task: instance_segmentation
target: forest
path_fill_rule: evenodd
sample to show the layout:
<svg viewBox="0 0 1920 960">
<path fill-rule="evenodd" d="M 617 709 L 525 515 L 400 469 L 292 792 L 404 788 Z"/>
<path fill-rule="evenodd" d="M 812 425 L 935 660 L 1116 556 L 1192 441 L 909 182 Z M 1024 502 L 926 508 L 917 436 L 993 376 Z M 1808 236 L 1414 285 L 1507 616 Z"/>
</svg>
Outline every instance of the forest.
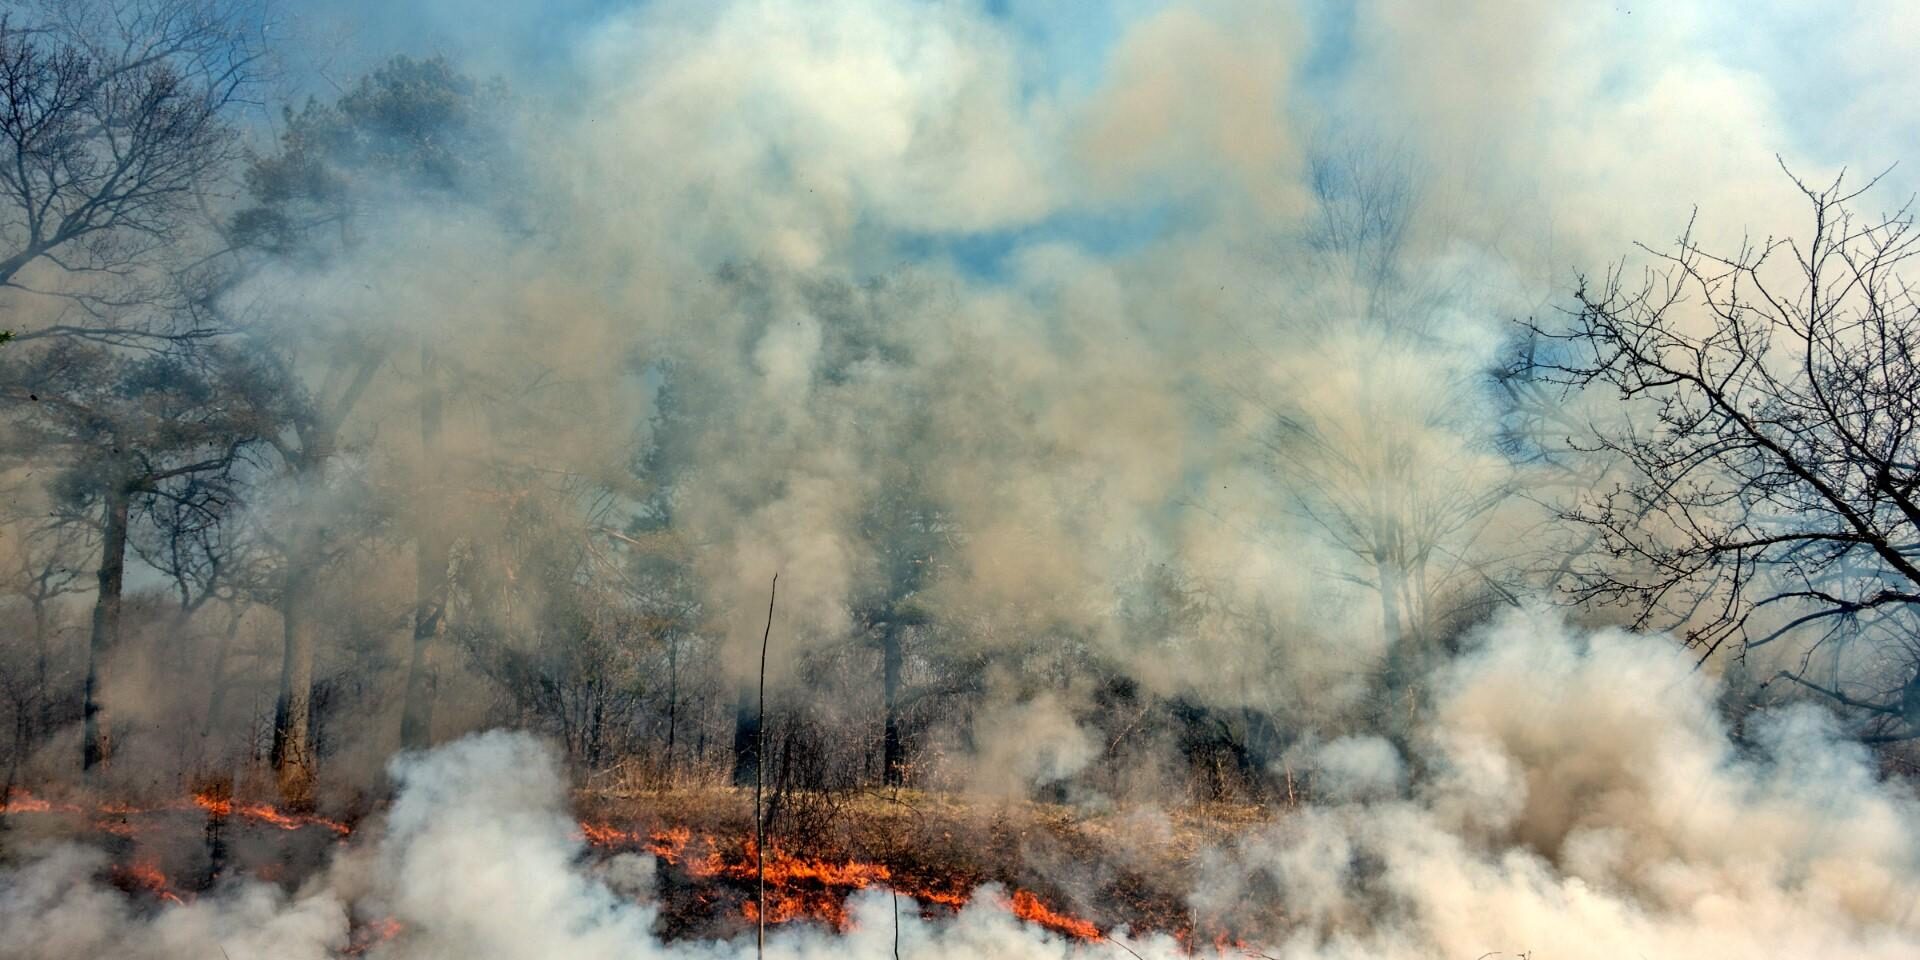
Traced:
<svg viewBox="0 0 1920 960">
<path fill-rule="evenodd" d="M 1801 21 L 1773 5 L 1732 42 L 1708 42 L 1733 13 L 1517 3 L 1448 16 L 1417 4 L 1162 3 L 1098 10 L 911 0 L 505 4 L 497 11 L 239 0 L 8 2 L 0 38 L 0 919 L 0 957 L 664 956 L 691 949 L 908 956 L 1594 957 L 1905 956 L 1920 943 L 1920 301 L 1915 298 L 1911 67 L 1834 91 L 1766 67 Z M 1815 56 L 1899 63 L 1920 25 L 1890 6 L 1880 29 L 1808 30 Z"/>
</svg>

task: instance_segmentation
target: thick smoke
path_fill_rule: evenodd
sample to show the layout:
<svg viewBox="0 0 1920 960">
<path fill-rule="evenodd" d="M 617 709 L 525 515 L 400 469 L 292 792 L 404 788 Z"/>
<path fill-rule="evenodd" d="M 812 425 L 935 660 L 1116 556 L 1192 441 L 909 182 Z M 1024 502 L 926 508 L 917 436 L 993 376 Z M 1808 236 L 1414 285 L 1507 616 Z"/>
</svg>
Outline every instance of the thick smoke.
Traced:
<svg viewBox="0 0 1920 960">
<path fill-rule="evenodd" d="M 1210 851 L 1190 903 L 1203 915 L 1241 917 L 1273 937 L 1244 950 L 1297 960 L 1522 955 L 1574 958 L 1824 956 L 1904 958 L 1920 947 L 1920 838 L 1913 829 L 1920 806 L 1906 789 L 1878 781 L 1868 754 L 1840 737 L 1826 714 L 1798 707 L 1753 716 L 1737 738 L 1715 710 L 1716 685 L 1661 638 L 1570 631 L 1548 614 L 1514 614 L 1477 635 L 1470 651 L 1438 677 L 1439 706 L 1405 761 L 1383 740 L 1344 739 L 1322 746 L 1314 761 L 1346 800 L 1299 809 L 1231 845 Z M 72 845 L 47 850 L 0 880 L 1 957 L 329 957 L 348 947 L 349 918 L 394 917 L 405 930 L 367 954 L 380 959 L 751 955 L 752 943 L 661 942 L 652 935 L 651 862 L 629 856 L 589 863 L 568 816 L 565 780 L 552 751 L 527 735 L 495 731 L 392 762 L 398 796 L 373 839 L 357 839 L 295 893 L 243 880 L 194 902 L 143 913 L 95 882 L 100 856 Z M 1113 943 L 1072 943 L 1021 925 L 986 891 L 952 919 L 922 920 L 914 909 L 900 911 L 901 957 L 1110 955 Z M 769 955 L 892 957 L 895 914 L 884 892 L 858 894 L 848 933 L 776 928 Z M 1144 956 L 1180 956 L 1174 942 L 1111 933 Z M 1424 772 L 1409 785 L 1408 762 Z"/>
<path fill-rule="evenodd" d="M 1677 233 L 1697 205 L 1706 232 L 1781 233 L 1799 207 L 1774 164 L 1882 166 L 1914 142 L 1910 68 L 1915 29 L 1857 27 L 1912 16 L 1894 8 L 1818 25 L 1790 5 L 1554 3 L 1129 3 L 1079 20 L 1042 3 L 661 1 L 608 10 L 573 3 L 559 46 L 528 53 L 543 15 L 437 3 L 386 16 L 393 35 L 348 37 L 356 69 L 421 31 L 513 92 L 487 102 L 500 149 L 469 193 L 430 199 L 381 183 L 348 248 L 324 262 L 289 258 L 251 273 L 221 304 L 312 387 L 346 382 L 367 356 L 382 365 L 348 416 L 327 473 L 279 484 L 234 525 L 279 535 L 303 521 L 387 534 L 387 546 L 340 546 L 319 593 L 332 622 L 319 669 L 391 685 L 404 659 L 416 528 L 442 524 L 472 610 L 444 646 L 436 731 L 444 736 L 517 719 L 469 645 L 539 636 L 564 558 L 626 587 L 625 547 L 679 570 L 672 600 L 715 667 L 720 715 L 757 664 L 769 577 L 782 577 L 769 677 L 776 706 L 846 700 L 805 661 L 839 652 L 899 583 L 889 548 L 926 506 L 944 538 L 913 596 L 918 657 L 983 660 L 971 708 L 920 733 L 942 762 L 922 782 L 1011 798 L 1074 780 L 1107 749 L 1085 717 L 1114 688 L 1281 719 L 1289 728 L 1276 764 L 1311 781 L 1315 801 L 1238 842 L 1207 851 L 1192 911 L 1267 934 L 1247 949 L 1280 958 L 1913 956 L 1920 951 L 1920 808 L 1821 712 L 1803 707 L 1723 719 L 1718 682 L 1658 638 L 1573 629 L 1544 614 L 1487 612 L 1525 604 L 1526 561 L 1560 562 L 1521 472 L 1496 453 L 1482 380 L 1513 317 L 1550 310 L 1571 274 Z M 647 859 L 592 860 L 574 837 L 560 748 L 524 734 L 485 733 L 393 761 L 399 690 L 373 689 L 327 731 L 329 789 L 398 786 L 385 815 L 294 888 L 235 879 L 187 904 L 145 908 L 100 882 L 105 856 L 76 845 L 32 849 L 0 877 L 0 958 L 334 957 L 365 923 L 392 916 L 405 927 L 370 958 L 747 956 L 753 944 L 660 941 Z M 225 623 L 128 629 L 110 700 L 132 734 L 108 783 L 163 790 L 145 772 L 235 768 L 257 734 L 234 717 L 271 712 L 280 627 L 264 602 L 219 640 Z M 1116 955 L 1113 943 L 1072 944 L 1018 923 L 988 893 L 951 919 L 899 912 L 900 957 Z M 1381 512 L 1426 518 L 1434 562 L 1423 600 L 1387 614 L 1367 539 Z M 893 904 L 869 890 L 844 935 L 787 927 L 770 934 L 772 955 L 893 957 Z M 419 440 L 420 373 L 431 364 L 449 386 L 437 450 Z M 1172 748 L 1148 742 L 1133 756 L 1139 797 L 1167 800 Z M 1387 620 L 1415 612 L 1433 631 L 1429 647 L 1397 664 Z M 58 779 L 78 752 L 72 735 L 51 738 L 22 778 Z M 1848 92 L 1768 75 L 1803 56 L 1843 75 Z M 1383 717 L 1395 684 L 1430 697 L 1412 728 Z M 1176 944 L 1118 932 L 1142 956 L 1173 956 Z M 338 3 L 304 22 L 347 23 L 361 4 Z M 342 37 L 305 37 L 323 59 Z M 602 662 L 642 671 L 618 648 Z"/>
<path fill-rule="evenodd" d="M 1322 750 L 1320 761 L 1359 802 L 1308 809 L 1222 856 L 1198 901 L 1228 908 L 1238 899 L 1265 890 L 1300 929 L 1277 956 L 1309 958 L 1523 955 L 1580 958 L 1634 957 L 1905 956 L 1919 945 L 1920 840 L 1912 828 L 1916 799 L 1903 787 L 1879 783 L 1869 753 L 1844 739 L 1825 712 L 1797 707 L 1752 716 L 1736 739 L 1715 708 L 1716 686 L 1664 640 L 1611 631 L 1571 633 L 1549 616 L 1513 615 L 1494 626 L 1438 682 L 1442 692 L 1433 726 L 1421 732 L 1414 759 L 1426 774 L 1407 791 L 1392 750 L 1383 743 L 1335 742 Z"/>
<path fill-rule="evenodd" d="M 1837 159 L 1771 132 L 1818 105 L 1791 103 L 1714 37 L 1728 10 L 1619 12 L 1613 4 L 1535 4 L 1459 16 L 1388 2 L 1345 13 L 1230 2 L 1151 5 L 1072 25 L 1028 5 L 767 2 L 671 3 L 567 15 L 556 49 L 521 58 L 526 10 L 469 18 L 417 7 L 392 33 L 350 38 L 358 51 L 435 39 L 514 92 L 484 100 L 499 151 L 462 197 L 374 192 L 348 251 L 323 264 L 294 260 L 253 274 L 226 306 L 287 355 L 310 387 L 346 382 L 363 356 L 387 358 L 348 416 L 327 477 L 281 478 L 251 522 L 281 538 L 294 523 L 389 531 L 402 542 L 430 523 L 448 531 L 470 582 L 493 554 L 520 550 L 537 509 L 574 516 L 576 542 L 671 513 L 665 555 L 688 571 L 699 632 L 715 639 L 730 683 L 752 673 L 766 581 L 785 572 L 773 684 L 795 688 L 802 655 L 842 644 L 891 583 L 881 514 L 907 502 L 934 506 L 952 531 L 916 600 L 940 624 L 945 655 L 1078 645 L 1152 693 L 1322 720 L 1350 720 L 1369 694 L 1363 678 L 1386 654 L 1367 552 L 1343 526 L 1378 520 L 1356 494 L 1408 514 L 1500 501 L 1441 524 L 1429 622 L 1453 627 L 1478 600 L 1480 563 L 1537 546 L 1535 511 L 1500 492 L 1525 483 L 1492 454 L 1486 398 L 1474 390 L 1510 318 L 1543 308 L 1570 271 L 1676 232 L 1691 205 L 1728 231 L 1780 229 L 1790 194 L 1769 154 L 1817 165 Z M 406 656 L 391 611 L 404 607 L 411 559 L 392 552 L 348 551 L 321 591 L 375 639 L 328 643 L 320 673 Z M 193 726 L 206 690 L 116 690 L 123 715 L 152 730 Z M 395 717 L 337 724 L 338 767 L 371 775 L 394 745 Z M 446 426 L 431 454 L 416 440 L 423 344 L 448 385 Z M 275 637 L 265 615 L 240 632 L 250 692 L 272 694 Z M 1270 455 L 1279 416 L 1341 452 L 1329 461 Z M 519 567 L 499 567 L 527 593 L 495 626 L 526 634 L 547 605 Z M 494 716 L 450 694 L 443 724 L 465 730 Z M 449 693 L 487 689 L 446 656 Z M 1024 708 L 1039 692 L 995 682 L 995 700 Z M 1061 740 L 1049 735 L 1030 750 L 1043 767 Z M 1069 715 L 1090 692 L 1064 690 Z"/>
</svg>

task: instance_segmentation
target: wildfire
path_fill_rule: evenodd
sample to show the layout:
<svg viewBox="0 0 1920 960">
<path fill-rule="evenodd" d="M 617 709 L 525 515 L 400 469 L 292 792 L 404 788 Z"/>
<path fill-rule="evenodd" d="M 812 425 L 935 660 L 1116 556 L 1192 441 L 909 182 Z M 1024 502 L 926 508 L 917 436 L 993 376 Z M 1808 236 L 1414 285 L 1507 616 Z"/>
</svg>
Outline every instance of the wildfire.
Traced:
<svg viewBox="0 0 1920 960">
<path fill-rule="evenodd" d="M 48 813 L 82 813 L 81 807 L 70 804 L 56 804 L 41 798 L 36 797 L 24 790 L 16 789 L 9 794 L 4 803 L 0 803 L 0 815 Z"/>
<path fill-rule="evenodd" d="M 351 834 L 351 828 L 341 822 L 310 815 L 285 813 L 269 805 L 257 803 L 252 804 L 236 803 L 230 799 L 203 793 L 192 797 L 193 805 L 214 816 L 224 817 L 236 815 L 244 819 L 288 831 L 311 827 L 327 829 L 344 838 Z"/>
<path fill-rule="evenodd" d="M 764 870 L 767 923 L 813 922 L 844 931 L 850 922 L 845 903 L 853 892 L 870 888 L 891 890 L 928 908 L 957 910 L 969 902 L 978 879 L 964 876 L 927 878 L 900 873 L 886 864 L 855 859 L 837 860 L 797 855 L 772 843 L 760 864 L 752 837 L 734 843 L 682 827 L 635 831 L 605 823 L 579 822 L 576 835 L 594 848 L 643 850 L 696 883 L 693 900 L 708 907 L 729 902 L 738 903 L 736 916 L 757 923 L 761 906 L 753 892 L 757 876 Z M 323 829 L 344 840 L 353 832 L 345 822 L 285 811 L 268 804 L 242 802 L 214 792 L 199 792 L 184 800 L 148 806 L 105 801 L 90 805 L 53 801 L 16 789 L 0 805 L 1 814 L 61 814 L 86 817 L 96 831 L 127 837 L 135 835 L 137 819 L 163 813 L 197 812 L 216 820 L 235 819 L 282 831 Z M 1013 888 L 998 899 L 1002 906 L 1021 920 L 1079 941 L 1102 940 L 1105 935 L 1094 921 L 1053 908 L 1035 891 Z M 112 867 L 111 880 L 125 891 L 174 904 L 184 904 L 192 894 L 179 892 L 156 861 L 143 859 Z M 345 954 L 360 956 L 403 933 L 400 922 L 390 916 L 356 926 Z"/>
<path fill-rule="evenodd" d="M 1103 936 L 1102 931 L 1091 922 L 1054 911 L 1028 891 L 1016 889 L 1008 899 L 1008 907 L 1014 915 L 1026 921 L 1067 935 L 1079 940 L 1096 940 Z"/>
<path fill-rule="evenodd" d="M 95 829 L 123 836 L 131 835 L 135 831 L 126 821 L 132 818 L 197 810 L 215 817 L 233 817 L 286 831 L 293 831 L 311 827 L 328 830 L 341 838 L 349 836 L 353 829 L 342 822 L 312 815 L 289 813 L 264 803 L 239 803 L 227 798 L 208 793 L 197 793 L 187 799 L 148 806 L 133 805 L 120 802 L 102 802 L 89 807 L 71 803 L 54 803 L 21 790 L 14 790 L 0 806 L 0 814 L 76 814 L 92 816 Z"/>
<path fill-rule="evenodd" d="M 395 917 L 385 917 L 355 928 L 345 953 L 349 956 L 357 956 L 365 954 L 374 947 L 393 939 L 403 931 L 404 927 Z"/>
<path fill-rule="evenodd" d="M 853 860 L 837 861 L 797 856 L 770 844 L 764 862 L 768 924 L 802 921 L 820 922 L 841 931 L 850 923 L 844 901 L 854 890 L 885 887 L 924 904 L 958 909 L 971 899 L 960 884 L 936 885 L 898 876 L 885 864 Z M 740 854 L 729 858 L 723 851 L 730 847 L 705 833 L 697 838 L 686 828 L 656 830 L 643 834 L 606 824 L 579 823 L 578 835 L 591 845 L 603 848 L 635 847 L 645 849 L 666 864 L 678 866 L 694 879 L 727 879 L 743 887 L 757 879 L 756 846 L 751 837 L 737 845 Z M 1051 909 L 1032 891 L 1015 890 L 1005 904 L 1020 919 L 1075 939 L 1096 940 L 1103 936 L 1095 923 Z M 749 898 L 740 908 L 748 922 L 759 921 L 758 901 Z M 689 847 L 702 851 L 697 856 L 689 853 Z"/>
<path fill-rule="evenodd" d="M 175 891 L 168 877 L 156 864 L 146 861 L 138 861 L 123 866 L 117 865 L 111 870 L 111 876 L 115 883 L 130 892 L 138 891 L 147 893 L 163 901 L 175 904 L 182 904 L 186 901 Z"/>
</svg>

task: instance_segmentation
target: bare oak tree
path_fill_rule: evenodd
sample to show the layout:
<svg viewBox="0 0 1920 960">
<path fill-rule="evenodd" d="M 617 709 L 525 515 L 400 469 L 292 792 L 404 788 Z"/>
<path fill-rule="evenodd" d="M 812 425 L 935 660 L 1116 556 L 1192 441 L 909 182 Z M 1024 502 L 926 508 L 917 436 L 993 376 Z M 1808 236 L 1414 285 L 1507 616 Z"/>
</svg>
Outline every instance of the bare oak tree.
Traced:
<svg viewBox="0 0 1920 960">
<path fill-rule="evenodd" d="M 0 16 L 0 141 L 9 155 L 0 164 L 0 287 L 54 294 L 80 303 L 123 302 L 134 295 L 124 289 L 157 254 L 180 240 L 187 211 L 237 156 L 238 146 L 228 116 L 254 82 L 261 53 L 250 32 L 254 25 L 251 7 L 208 0 L 107 1 L 75 0 L 21 16 Z M 18 339 L 67 334 L 127 334 L 123 329 L 100 330 L 85 317 L 16 333 Z"/>
<path fill-rule="evenodd" d="M 1411 163 L 1401 155 L 1350 145 L 1329 145 L 1310 158 L 1308 183 L 1315 205 L 1294 255 L 1288 258 L 1288 350 L 1312 359 L 1295 381 L 1275 389 L 1256 386 L 1242 391 L 1269 424 L 1257 438 L 1282 490 L 1287 509 L 1352 561 L 1342 576 L 1371 590 L 1378 599 L 1385 659 L 1381 680 L 1390 698 L 1409 686 L 1461 615 L 1490 596 L 1512 597 L 1489 572 L 1481 542 L 1497 511 L 1512 493 L 1511 483 L 1479 444 L 1475 390 L 1481 372 L 1469 365 L 1435 362 L 1458 352 L 1447 344 L 1449 313 L 1463 309 L 1468 295 L 1460 278 L 1425 266 L 1415 249 L 1416 225 L 1434 215 L 1423 213 Z"/>
<path fill-rule="evenodd" d="M 9 413 L 4 452 L 19 457 L 54 460 L 64 465 L 51 479 L 61 511 L 78 521 L 95 523 L 98 534 L 97 584 L 84 684 L 82 769 L 91 771 L 112 757 L 112 731 L 107 712 L 107 669 L 121 633 L 122 599 L 130 537 L 135 525 L 182 517 L 195 524 L 211 523 L 237 500 L 231 477 L 243 449 L 267 428 L 253 402 L 262 395 L 250 365 L 230 353 L 186 359 L 170 355 L 133 357 L 92 343 L 62 342 L 47 350 L 24 355 L 0 369 L 0 399 Z"/>
<path fill-rule="evenodd" d="M 1705 658 L 1725 648 L 1745 653 L 1784 641 L 1800 645 L 1777 676 L 1865 716 L 1864 737 L 1883 740 L 1920 737 L 1920 485 L 1920 305 L 1901 272 L 1920 247 L 1910 206 L 1864 220 L 1852 208 L 1877 180 L 1853 187 L 1841 175 L 1822 187 L 1794 178 L 1812 219 L 1805 236 L 1744 243 L 1727 255 L 1704 251 L 1690 228 L 1643 278 L 1630 282 L 1619 267 L 1579 286 L 1564 324 L 1526 323 L 1527 340 L 1513 373 L 1573 391 L 1600 391 L 1627 404 L 1627 415 L 1562 438 L 1565 448 L 1619 464 L 1607 485 L 1576 498 L 1563 515 L 1595 532 L 1598 549 L 1578 563 L 1562 589 L 1576 602 L 1627 609 L 1637 627 L 1675 630 Z"/>
</svg>

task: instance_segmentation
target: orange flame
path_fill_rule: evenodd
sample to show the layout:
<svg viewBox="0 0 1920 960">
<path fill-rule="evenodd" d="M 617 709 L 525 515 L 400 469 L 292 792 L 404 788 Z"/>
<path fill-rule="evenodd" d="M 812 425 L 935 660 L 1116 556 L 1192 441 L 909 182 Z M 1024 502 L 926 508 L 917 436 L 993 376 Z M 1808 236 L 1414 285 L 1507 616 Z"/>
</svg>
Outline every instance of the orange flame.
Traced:
<svg viewBox="0 0 1920 960">
<path fill-rule="evenodd" d="M 765 870 L 767 923 L 813 921 L 843 931 L 850 921 L 844 902 L 855 890 L 887 888 L 927 905 L 959 909 L 971 900 L 963 878 L 931 880 L 899 876 L 886 864 L 849 859 L 841 861 L 799 856 L 770 844 L 763 864 L 756 864 L 757 847 L 751 837 L 734 845 L 680 827 L 638 832 L 603 823 L 579 822 L 576 837 L 599 849 L 641 849 L 697 879 L 723 879 L 741 887 L 754 882 L 759 868 Z M 216 818 L 234 817 L 287 832 L 317 827 L 344 839 L 353 832 L 346 823 L 310 815 L 289 813 L 263 803 L 244 803 L 211 792 L 195 793 L 190 799 L 147 808 L 109 801 L 91 806 L 52 802 L 15 789 L 0 806 L 0 814 L 92 814 L 94 829 L 130 837 L 135 831 L 127 819 L 157 813 L 196 810 Z M 1084 942 L 1103 939 L 1102 929 L 1092 921 L 1054 909 L 1029 890 L 1012 889 L 1001 903 L 1021 920 Z M 169 903 L 186 902 L 157 864 L 147 860 L 112 868 L 116 883 L 131 892 L 144 892 Z M 346 954 L 358 956 L 401 934 L 401 924 L 390 916 L 356 929 Z M 738 908 L 749 922 L 758 921 L 760 905 L 751 898 Z M 701 902 L 713 902 L 712 894 L 700 894 Z"/>
<path fill-rule="evenodd" d="M 7 797 L 5 802 L 0 805 L 0 815 L 10 814 L 61 813 L 82 813 L 80 806 L 69 804 L 56 804 L 34 796 L 25 790 L 15 789 Z"/>
<path fill-rule="evenodd" d="M 144 891 L 164 901 L 183 905 L 184 899 L 173 890 L 170 880 L 156 864 L 146 861 L 137 861 L 131 864 L 113 867 L 112 875 L 118 883 L 131 890 Z"/>
<path fill-rule="evenodd" d="M 351 828 L 341 822 L 310 815 L 285 813 L 269 805 L 260 803 L 246 804 L 211 794 L 201 793 L 192 798 L 193 805 L 213 815 L 222 817 L 236 815 L 246 820 L 271 826 L 288 832 L 311 826 L 327 829 L 343 838 L 351 834 Z"/>
<path fill-rule="evenodd" d="M 969 902 L 970 894 L 896 876 L 887 865 L 855 860 L 837 861 L 796 856 L 770 844 L 764 861 L 768 924 L 802 921 L 820 922 L 841 931 L 850 923 L 844 902 L 852 891 L 886 887 L 921 903 L 957 909 Z M 731 859 L 723 853 L 724 844 L 703 833 L 697 840 L 687 828 L 662 829 L 643 834 L 609 825 L 581 822 L 576 835 L 597 848 L 645 848 L 664 863 L 679 866 L 694 878 L 724 878 L 743 883 L 756 880 L 755 843 L 750 837 L 739 845 L 740 855 Z M 1008 909 L 1023 920 L 1080 940 L 1096 940 L 1104 936 L 1095 923 L 1051 909 L 1031 891 L 1015 890 L 1007 902 Z M 748 922 L 759 921 L 759 904 L 751 899 L 740 907 Z M 697 856 L 689 854 L 690 846 L 704 850 Z"/>
<path fill-rule="evenodd" d="M 1013 914 L 1023 920 L 1080 940 L 1097 940 L 1103 937 L 1102 931 L 1092 922 L 1054 911 L 1028 890 L 1014 890 L 1007 904 Z"/>
<path fill-rule="evenodd" d="M 345 954 L 349 956 L 357 956 L 365 954 L 374 947 L 391 940 L 398 936 L 404 929 L 403 923 L 392 917 L 387 917 L 371 922 L 354 930 Z"/>
<path fill-rule="evenodd" d="M 195 794 L 190 799 L 151 806 L 140 806 L 114 801 L 100 802 L 89 809 L 73 803 L 53 803 L 16 788 L 0 806 L 0 814 L 92 814 L 97 830 L 128 836 L 133 829 L 124 822 L 127 818 L 198 809 L 216 817 L 236 816 L 249 821 L 289 831 L 312 827 L 328 830 L 343 838 L 351 834 L 352 828 L 342 822 L 312 815 L 287 813 L 265 803 L 239 803 L 227 798 L 208 793 Z"/>
</svg>

